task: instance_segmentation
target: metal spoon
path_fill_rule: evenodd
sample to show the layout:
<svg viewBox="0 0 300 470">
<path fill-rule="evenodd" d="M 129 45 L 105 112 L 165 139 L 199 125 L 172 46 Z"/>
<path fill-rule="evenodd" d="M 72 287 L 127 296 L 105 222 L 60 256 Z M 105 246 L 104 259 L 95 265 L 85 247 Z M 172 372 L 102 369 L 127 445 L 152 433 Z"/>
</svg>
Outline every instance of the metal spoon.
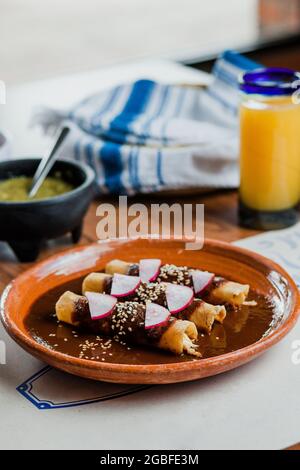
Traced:
<svg viewBox="0 0 300 470">
<path fill-rule="evenodd" d="M 31 187 L 29 191 L 29 198 L 34 197 L 47 176 L 53 165 L 55 161 L 56 157 L 56 153 L 58 149 L 70 131 L 70 127 L 63 127 L 58 136 L 55 143 L 50 152 L 47 153 L 42 159 L 34 175 Z"/>
</svg>

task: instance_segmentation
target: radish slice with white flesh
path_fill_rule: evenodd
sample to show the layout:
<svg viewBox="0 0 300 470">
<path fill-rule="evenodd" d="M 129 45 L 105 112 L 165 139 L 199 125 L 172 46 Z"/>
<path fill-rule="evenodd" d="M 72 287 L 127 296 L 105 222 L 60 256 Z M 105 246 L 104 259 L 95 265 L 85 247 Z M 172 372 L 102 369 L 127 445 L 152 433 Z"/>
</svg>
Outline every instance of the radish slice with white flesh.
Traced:
<svg viewBox="0 0 300 470">
<path fill-rule="evenodd" d="M 139 263 L 139 274 L 141 278 L 142 281 L 146 283 L 155 281 L 158 276 L 160 270 L 161 264 L 162 264 L 160 259 L 141 259 Z"/>
<path fill-rule="evenodd" d="M 116 298 L 110 295 L 98 293 L 90 292 L 86 292 L 86 296 L 88 300 L 90 313 L 92 320 L 96 320 L 104 318 L 108 316 L 112 313 L 117 302 Z"/>
<path fill-rule="evenodd" d="M 214 274 L 209 272 L 197 270 L 192 270 L 191 273 L 195 294 L 201 294 L 204 290 L 208 288 L 212 282 L 215 276 Z"/>
<path fill-rule="evenodd" d="M 134 276 L 130 276 L 116 273 L 113 277 L 112 282 L 111 291 L 111 295 L 115 297 L 124 297 L 134 293 L 139 286 L 141 282 L 141 281 L 140 277 Z"/>
<path fill-rule="evenodd" d="M 171 313 L 174 314 L 178 313 L 186 308 L 190 305 L 194 298 L 194 294 L 193 290 L 189 287 L 170 283 L 164 283 L 167 287 L 166 292 L 167 306 Z"/>
<path fill-rule="evenodd" d="M 161 326 L 167 323 L 171 315 L 171 313 L 164 307 L 154 303 L 147 303 L 146 307 L 145 322 L 145 329 L 149 329 Z"/>
</svg>

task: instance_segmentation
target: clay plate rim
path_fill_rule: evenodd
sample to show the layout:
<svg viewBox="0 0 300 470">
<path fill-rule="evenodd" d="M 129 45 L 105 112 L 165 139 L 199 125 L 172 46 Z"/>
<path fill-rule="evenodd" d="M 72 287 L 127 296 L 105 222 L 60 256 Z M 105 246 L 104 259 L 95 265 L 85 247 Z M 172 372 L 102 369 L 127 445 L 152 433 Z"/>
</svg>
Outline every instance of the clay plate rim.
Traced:
<svg viewBox="0 0 300 470">
<path fill-rule="evenodd" d="M 272 271 L 276 271 L 288 281 L 288 286 L 294 300 L 294 307 L 291 313 L 278 328 L 255 343 L 235 351 L 211 358 L 187 362 L 160 364 L 139 364 L 135 365 L 127 364 L 95 362 L 89 360 L 77 358 L 48 348 L 36 342 L 29 334 L 25 334 L 9 316 L 6 305 L 13 293 L 15 285 L 25 279 L 31 274 L 65 255 L 79 252 L 93 246 L 98 246 L 102 243 L 114 242 L 119 240 L 106 240 L 102 242 L 84 245 L 58 253 L 37 264 L 15 278 L 5 289 L 1 297 L 0 308 L 0 315 L 2 323 L 9 334 L 19 345 L 37 357 L 43 357 L 45 361 L 48 356 L 52 359 L 51 363 L 55 361 L 66 366 L 69 364 L 73 366 L 98 372 L 109 372 L 130 374 L 134 375 L 147 372 L 151 374 L 159 373 L 165 375 L 180 372 L 188 372 L 201 369 L 213 369 L 217 367 L 223 370 L 228 368 L 235 363 L 239 365 L 250 361 L 252 357 L 257 356 L 277 343 L 293 328 L 300 314 L 300 293 L 295 283 L 288 273 L 279 265 L 266 257 L 246 249 L 213 239 L 205 239 L 205 245 L 235 252 L 246 256 L 267 267 Z M 122 239 L 121 242 L 134 242 L 133 239 Z M 154 239 L 154 243 L 161 240 Z"/>
</svg>

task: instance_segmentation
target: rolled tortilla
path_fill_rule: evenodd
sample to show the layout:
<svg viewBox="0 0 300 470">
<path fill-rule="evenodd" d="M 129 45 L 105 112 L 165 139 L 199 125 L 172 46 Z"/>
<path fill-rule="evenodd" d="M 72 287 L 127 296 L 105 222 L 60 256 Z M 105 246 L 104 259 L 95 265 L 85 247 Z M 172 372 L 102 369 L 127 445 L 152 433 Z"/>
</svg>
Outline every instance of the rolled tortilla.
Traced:
<svg viewBox="0 0 300 470">
<path fill-rule="evenodd" d="M 216 278 L 208 289 L 205 293 L 204 296 L 209 302 L 214 303 L 220 303 L 229 304 L 235 307 L 241 306 L 246 300 L 249 294 L 250 286 L 230 281 L 220 278 Z"/>
<path fill-rule="evenodd" d="M 250 286 L 230 281 L 216 276 L 215 278 L 209 287 L 201 296 L 202 299 L 214 304 L 218 303 L 225 304 L 229 304 L 235 307 L 241 306 L 246 300 L 249 294 Z M 193 287 L 193 283 L 191 273 L 192 270 L 185 266 L 178 266 L 170 264 L 165 264 L 161 266 L 159 274 L 156 280 L 158 282 L 171 282 L 177 284 Z M 139 264 L 128 263 L 121 260 L 113 260 L 106 264 L 105 272 L 112 275 L 116 273 L 131 275 L 139 275 Z"/>
<path fill-rule="evenodd" d="M 171 317 L 166 325 L 155 328 L 145 329 L 145 320 L 146 306 L 135 302 L 129 302 L 117 303 L 112 313 L 103 319 L 99 320 L 92 320 L 90 316 L 89 306 L 87 298 L 68 291 L 61 296 L 56 305 L 56 313 L 58 320 L 69 324 L 75 327 L 86 329 L 96 334 L 103 334 L 119 341 L 123 341 L 130 344 L 144 345 L 167 350 L 175 354 L 180 354 L 185 353 L 197 357 L 201 357 L 201 355 L 197 350 L 197 345 L 195 341 L 199 335 L 194 324 L 187 320 L 182 320 Z"/>
<path fill-rule="evenodd" d="M 178 314 L 176 314 L 176 318 L 184 318 L 194 323 L 198 330 L 202 331 L 206 333 L 210 333 L 212 329 L 215 322 L 223 323 L 226 316 L 226 310 L 224 306 L 215 306 L 207 303 L 199 299 L 195 299 L 190 306 Z"/>
<path fill-rule="evenodd" d="M 112 275 L 109 274 L 93 272 L 86 276 L 83 281 L 82 287 L 82 291 L 83 295 L 87 292 L 110 293 Z"/>
<path fill-rule="evenodd" d="M 138 264 L 127 263 L 127 262 L 121 260 L 115 259 L 106 264 L 105 271 L 108 274 L 112 275 L 116 273 L 121 274 L 129 274 L 131 269 L 133 271 L 134 268 L 139 269 Z"/>
<path fill-rule="evenodd" d="M 226 316 L 226 309 L 224 306 L 216 305 L 211 305 L 199 299 L 195 299 L 190 306 L 175 316 L 176 318 L 187 319 L 194 323 L 198 329 L 207 333 L 210 332 L 215 321 L 222 323 Z M 150 283 L 148 284 L 142 283 L 133 295 L 122 300 L 132 300 L 143 304 L 149 301 L 156 303 L 163 306 L 167 307 L 166 296 L 166 287 L 164 283 Z M 105 273 L 91 273 L 84 279 L 82 288 L 83 294 L 90 291 L 91 292 L 105 293 L 110 294 L 111 290 L 111 286 L 112 276 Z"/>
</svg>

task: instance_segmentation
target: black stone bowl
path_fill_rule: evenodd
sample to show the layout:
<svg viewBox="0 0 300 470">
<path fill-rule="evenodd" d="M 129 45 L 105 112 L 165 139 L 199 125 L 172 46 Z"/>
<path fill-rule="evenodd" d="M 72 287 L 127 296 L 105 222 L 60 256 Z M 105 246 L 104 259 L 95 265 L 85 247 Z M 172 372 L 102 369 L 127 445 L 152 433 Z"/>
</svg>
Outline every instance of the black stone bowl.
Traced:
<svg viewBox="0 0 300 470">
<path fill-rule="evenodd" d="M 84 164 L 65 159 L 59 159 L 54 165 L 48 176 L 59 173 L 60 177 L 74 186 L 73 190 L 62 195 L 48 199 L 19 202 L 0 202 L 0 240 L 7 242 L 21 262 L 32 262 L 38 257 L 42 242 L 62 236 L 71 231 L 73 243 L 77 243 L 81 237 L 83 220 L 91 201 L 95 195 L 95 174 L 93 170 Z M 33 176 L 41 159 L 19 159 L 17 160 L 8 160 L 0 162 L 0 181 L 17 176 Z"/>
</svg>

